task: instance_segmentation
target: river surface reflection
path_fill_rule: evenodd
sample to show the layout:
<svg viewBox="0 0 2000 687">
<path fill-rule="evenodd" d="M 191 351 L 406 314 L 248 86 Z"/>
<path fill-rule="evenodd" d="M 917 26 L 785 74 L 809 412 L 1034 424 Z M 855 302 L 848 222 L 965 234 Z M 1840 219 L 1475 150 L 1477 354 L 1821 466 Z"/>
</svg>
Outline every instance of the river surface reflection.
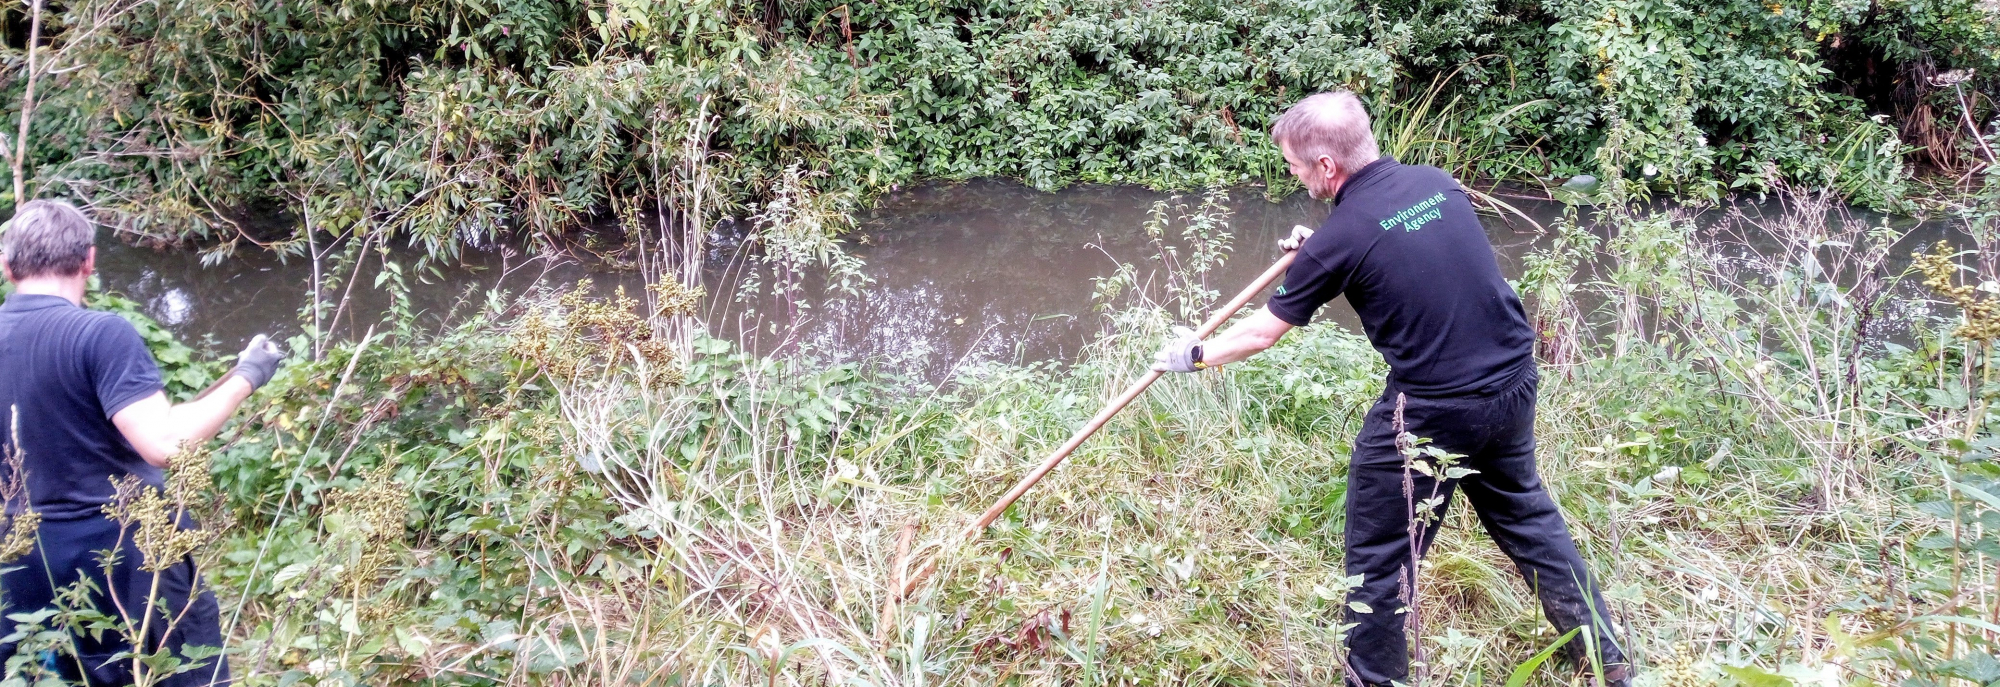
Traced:
<svg viewBox="0 0 2000 687">
<path fill-rule="evenodd" d="M 846 243 L 870 280 L 849 293 L 830 286 L 821 274 L 806 278 L 801 297 L 787 303 L 769 296 L 770 275 L 757 278 L 766 293 L 743 298 L 744 275 L 757 272 L 726 225 L 705 265 L 709 294 L 704 315 L 711 331 L 761 353 L 800 352 L 832 359 L 869 361 L 929 379 L 942 379 L 964 364 L 1068 360 L 1104 326 L 1093 301 L 1094 280 L 1114 274 L 1121 263 L 1134 265 L 1142 281 L 1157 276 L 1159 248 L 1144 229 L 1157 201 L 1199 206 L 1203 196 L 1165 194 L 1134 187 L 1081 186 L 1049 194 L 1002 180 L 924 186 L 888 195 L 858 220 Z M 218 351 L 232 351 L 254 332 L 299 333 L 312 324 L 298 315 L 310 298 L 313 268 L 309 262 L 250 253 L 207 267 L 194 252 L 153 250 L 103 241 L 99 263 L 104 286 L 133 298 L 186 341 Z M 604 294 L 618 284 L 637 294 L 641 278 L 590 260 L 527 258 L 508 248 L 469 250 L 453 263 L 416 269 L 418 253 L 392 250 L 390 259 L 405 264 L 411 307 L 428 326 L 440 326 L 484 301 L 486 292 L 498 288 L 514 294 L 592 279 Z M 1273 202 L 1252 187 L 1229 191 L 1231 251 L 1210 286 L 1228 296 L 1278 257 L 1276 243 L 1295 224 L 1317 225 L 1328 207 L 1301 194 Z M 1564 210 L 1557 202 L 1505 198 L 1531 218 L 1486 216 L 1486 226 L 1506 276 L 1519 277 L 1525 254 L 1549 240 L 1537 225 L 1550 225 Z M 366 267 L 353 287 L 327 296 L 350 298 L 339 323 L 320 323 L 350 337 L 380 319 L 392 302 Z M 1358 327 L 1343 299 L 1330 305 L 1319 317 L 1345 327 Z M 1751 215 L 1776 209 L 1769 204 L 1736 207 Z M 1916 232 L 1909 241 L 1935 240 L 1938 230 Z M 1852 221 L 1882 222 L 1881 216 L 1857 213 Z"/>
</svg>

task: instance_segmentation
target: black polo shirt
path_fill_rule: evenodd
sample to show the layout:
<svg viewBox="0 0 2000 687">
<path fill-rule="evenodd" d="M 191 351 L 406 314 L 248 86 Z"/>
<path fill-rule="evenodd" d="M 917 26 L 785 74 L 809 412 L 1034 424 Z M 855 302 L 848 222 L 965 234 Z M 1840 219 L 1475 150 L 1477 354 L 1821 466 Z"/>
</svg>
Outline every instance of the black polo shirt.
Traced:
<svg viewBox="0 0 2000 687">
<path fill-rule="evenodd" d="M 1445 172 L 1434 167 L 1403 165 L 1385 156 L 1359 170 L 1339 189 L 1330 215 L 1300 249 L 1281 286 L 1266 306 L 1274 316 L 1296 326 L 1304 326 L 1321 306 L 1344 293 L 1359 316 L 1369 340 L 1390 364 L 1389 385 L 1416 396 L 1437 397 L 1487 394 L 1505 390 L 1521 371 L 1532 368 L 1534 337 L 1518 297 L 1500 273 L 1495 254 L 1464 189 Z"/>
<path fill-rule="evenodd" d="M 15 294 L 0 304 L 0 445 L 23 451 L 29 502 L 47 520 L 68 520 L 97 516 L 113 496 L 112 479 L 131 474 L 156 487 L 163 485 L 161 470 L 145 462 L 110 420 L 117 412 L 163 389 L 160 371 L 134 326 L 116 314 L 83 309 L 58 296 Z"/>
</svg>

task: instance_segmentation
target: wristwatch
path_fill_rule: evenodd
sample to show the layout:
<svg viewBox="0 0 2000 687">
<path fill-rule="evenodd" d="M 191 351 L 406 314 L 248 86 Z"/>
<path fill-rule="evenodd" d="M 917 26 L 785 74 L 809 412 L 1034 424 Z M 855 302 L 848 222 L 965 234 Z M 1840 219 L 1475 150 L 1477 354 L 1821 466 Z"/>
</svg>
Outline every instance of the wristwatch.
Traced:
<svg viewBox="0 0 2000 687">
<path fill-rule="evenodd" d="M 1202 345 L 1197 344 L 1191 348 L 1191 366 L 1196 370 L 1202 370 L 1208 367 L 1203 360 L 1204 355 Z"/>
</svg>

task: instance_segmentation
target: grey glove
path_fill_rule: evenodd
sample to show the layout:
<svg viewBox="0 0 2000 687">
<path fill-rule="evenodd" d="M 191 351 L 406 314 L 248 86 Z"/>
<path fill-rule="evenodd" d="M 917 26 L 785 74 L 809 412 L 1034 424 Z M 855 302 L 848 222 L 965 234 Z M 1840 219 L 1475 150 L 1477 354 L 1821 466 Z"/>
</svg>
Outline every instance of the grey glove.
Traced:
<svg viewBox="0 0 2000 687">
<path fill-rule="evenodd" d="M 1202 361 L 1202 341 L 1193 330 L 1183 326 L 1175 326 L 1172 330 L 1175 338 L 1169 341 L 1155 356 L 1155 362 L 1150 368 L 1155 371 L 1189 373 L 1201 370 L 1207 367 Z"/>
<path fill-rule="evenodd" d="M 250 383 L 254 390 L 263 386 L 273 377 L 285 356 L 285 351 L 263 334 L 254 336 L 243 352 L 239 354 L 237 362 L 231 373 L 240 376 Z"/>
</svg>

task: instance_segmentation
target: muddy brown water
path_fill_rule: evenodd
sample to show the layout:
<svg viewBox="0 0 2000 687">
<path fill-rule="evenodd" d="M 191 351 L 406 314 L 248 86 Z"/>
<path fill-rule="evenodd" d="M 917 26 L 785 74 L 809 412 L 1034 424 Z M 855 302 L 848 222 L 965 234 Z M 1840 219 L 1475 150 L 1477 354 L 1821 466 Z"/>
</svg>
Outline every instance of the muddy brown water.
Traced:
<svg viewBox="0 0 2000 687">
<path fill-rule="evenodd" d="M 831 359 L 868 361 L 934 381 L 977 362 L 1067 361 L 1103 330 L 1103 315 L 1093 307 L 1094 280 L 1115 274 L 1120 264 L 1134 264 L 1142 280 L 1158 278 L 1160 249 L 1143 230 L 1158 200 L 1199 206 L 1202 194 L 1166 194 L 1133 187 L 1080 186 L 1049 194 L 1001 180 L 924 186 L 888 195 L 862 216 L 845 243 L 871 280 L 848 295 L 830 287 L 823 278 L 807 277 L 801 296 L 788 304 L 770 296 L 738 297 L 747 261 L 731 224 L 719 231 L 705 268 L 710 295 L 705 318 L 711 331 L 759 352 L 799 352 Z M 104 240 L 98 265 L 104 287 L 134 299 L 186 342 L 217 352 L 232 352 L 255 332 L 299 333 L 311 325 L 299 315 L 310 298 L 313 266 L 304 260 L 249 253 L 206 267 L 196 252 L 146 249 Z M 432 328 L 461 315 L 493 288 L 515 293 L 591 279 L 606 293 L 612 285 L 640 288 L 640 276 L 571 259 L 527 259 L 512 249 L 469 250 L 452 264 L 407 271 L 411 308 Z M 1294 224 L 1317 225 L 1328 207 L 1301 194 L 1271 202 L 1256 187 L 1229 190 L 1231 252 L 1210 283 L 1226 299 L 1279 256 L 1276 244 Z M 1519 217 L 1484 217 L 1503 271 L 1511 279 L 1521 275 L 1523 257 L 1549 237 Z M 322 323 L 341 335 L 353 336 L 390 310 L 390 296 L 364 268 L 341 323 Z M 1538 223 L 1548 225 L 1564 213 L 1559 202 L 1506 199 Z M 1342 299 L 1321 312 L 1320 319 L 1358 331 L 1357 319 Z M 413 251 L 392 251 L 391 259 L 413 268 L 420 255 Z M 1940 230 L 1916 232 L 1909 241 L 1942 235 Z M 1861 221 L 1878 222 L 1881 216 L 1853 210 Z M 1772 212 L 1771 205 L 1755 205 L 1750 212 Z"/>
</svg>

